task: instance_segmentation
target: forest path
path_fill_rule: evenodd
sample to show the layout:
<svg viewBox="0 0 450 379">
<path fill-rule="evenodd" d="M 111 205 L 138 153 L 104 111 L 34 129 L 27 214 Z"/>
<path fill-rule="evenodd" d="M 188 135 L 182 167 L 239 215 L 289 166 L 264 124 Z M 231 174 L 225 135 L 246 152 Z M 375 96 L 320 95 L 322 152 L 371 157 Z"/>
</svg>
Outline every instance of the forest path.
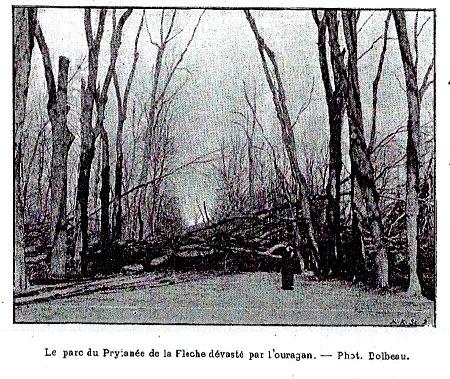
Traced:
<svg viewBox="0 0 450 379">
<path fill-rule="evenodd" d="M 15 306 L 15 322 L 127 323 L 186 324 L 245 324 L 324 325 L 396 325 L 409 324 L 432 325 L 434 321 L 433 313 L 434 303 L 424 298 L 411 297 L 404 293 L 391 292 L 380 294 L 339 281 L 312 281 L 297 275 L 293 291 L 280 290 L 280 275 L 276 273 L 241 273 L 232 275 L 210 276 L 201 276 L 192 281 L 168 282 L 164 285 L 135 288 L 121 288 L 108 292 L 97 292 L 65 298 L 25 304 Z"/>
</svg>

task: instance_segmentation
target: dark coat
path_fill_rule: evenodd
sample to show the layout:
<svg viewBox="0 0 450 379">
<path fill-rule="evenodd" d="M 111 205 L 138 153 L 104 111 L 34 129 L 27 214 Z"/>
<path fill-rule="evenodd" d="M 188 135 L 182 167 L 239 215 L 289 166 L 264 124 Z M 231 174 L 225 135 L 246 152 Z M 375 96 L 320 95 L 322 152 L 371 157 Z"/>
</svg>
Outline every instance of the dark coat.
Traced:
<svg viewBox="0 0 450 379">
<path fill-rule="evenodd" d="M 282 289 L 290 290 L 293 289 L 294 283 L 294 254 L 291 248 L 287 247 L 282 253 L 281 275 L 282 277 Z"/>
</svg>

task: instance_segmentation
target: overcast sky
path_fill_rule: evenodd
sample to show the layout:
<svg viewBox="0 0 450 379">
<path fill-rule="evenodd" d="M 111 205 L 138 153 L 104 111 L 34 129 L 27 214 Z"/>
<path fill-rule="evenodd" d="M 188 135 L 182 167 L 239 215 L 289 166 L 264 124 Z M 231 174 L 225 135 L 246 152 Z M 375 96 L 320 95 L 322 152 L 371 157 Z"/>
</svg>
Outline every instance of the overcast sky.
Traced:
<svg viewBox="0 0 450 379">
<path fill-rule="evenodd" d="M 202 19 L 196 35 L 182 66 L 188 68 L 191 74 L 179 71 L 178 83 L 189 74 L 189 81 L 177 100 L 174 127 L 177 133 L 177 161 L 182 162 L 216 148 L 224 136 L 232 130 L 233 110 L 243 110 L 243 80 L 251 86 L 256 84 L 261 110 L 261 117 L 269 134 L 281 144 L 269 90 L 264 77 L 255 40 L 242 10 L 207 10 Z M 315 85 L 311 105 L 301 118 L 296 130 L 298 139 L 307 142 L 306 146 L 300 145 L 299 149 L 313 149 L 326 142 L 328 134 L 327 116 L 317 56 L 317 30 L 310 11 L 252 11 L 258 26 L 267 43 L 275 52 L 281 69 L 292 117 L 296 114 L 301 105 L 308 97 L 313 81 Z M 87 52 L 83 21 L 84 9 L 40 9 L 38 16 L 53 59 L 54 70 L 59 55 L 69 56 L 72 70 Z M 403 82 L 403 78 L 397 40 L 389 40 L 384 72 L 380 86 L 379 115 L 380 134 L 393 129 L 405 120 L 407 111 L 405 95 L 394 74 Z M 182 203 L 186 219 L 193 219 L 196 211 L 195 201 L 206 201 L 210 207 L 215 198 L 214 183 L 199 170 L 193 169 L 175 177 L 176 191 Z M 140 56 L 132 96 L 148 93 L 151 86 L 151 72 L 157 49 L 150 44 L 148 31 L 156 37 L 159 25 L 160 10 L 146 10 L 148 29 L 144 26 L 139 44 Z M 371 106 L 371 88 L 381 48 L 381 42 L 359 62 L 364 112 L 367 130 Z M 124 29 L 124 34 L 117 67 L 123 85 L 131 64 L 134 38 L 143 10 L 134 10 Z M 386 11 L 363 11 L 358 25 L 371 17 L 359 34 L 359 52 L 364 52 L 383 31 Z M 420 36 L 419 78 L 422 78 L 433 54 L 433 21 L 431 12 L 421 12 L 419 25 L 430 17 Z M 180 10 L 177 17 L 176 30 L 184 29 L 172 46 L 173 56 L 183 48 L 202 10 Z M 40 52 L 34 48 L 31 98 L 29 105 L 33 104 L 32 98 L 45 87 Z M 108 12 L 106 30 L 101 48 L 101 62 L 99 78 L 103 79 L 109 57 L 109 46 L 111 18 Z M 107 128 L 113 141 L 116 126 L 115 96 L 111 85 L 110 102 L 107 118 Z M 75 103 L 71 108 L 70 127 L 75 134 L 79 133 L 77 109 Z M 431 118 L 431 90 L 424 106 L 423 120 Z M 408 28 L 412 30 L 413 14 L 408 14 Z M 391 19 L 390 36 L 395 38 L 395 27 Z M 72 90 L 79 88 L 79 82 L 73 81 Z M 96 16 L 92 25 L 96 31 Z M 77 99 L 77 93 L 73 90 L 72 95 Z M 72 159 L 77 162 L 76 153 Z"/>
</svg>

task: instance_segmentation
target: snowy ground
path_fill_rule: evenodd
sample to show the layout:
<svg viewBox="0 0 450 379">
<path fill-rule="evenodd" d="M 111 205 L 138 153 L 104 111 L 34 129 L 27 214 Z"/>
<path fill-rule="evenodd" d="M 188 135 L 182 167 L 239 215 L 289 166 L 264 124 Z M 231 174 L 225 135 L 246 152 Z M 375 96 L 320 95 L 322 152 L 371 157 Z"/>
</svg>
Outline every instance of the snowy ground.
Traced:
<svg viewBox="0 0 450 379">
<path fill-rule="evenodd" d="M 72 297 L 36 302 L 15 306 L 15 322 L 36 322 L 51 323 L 55 322 L 98 323 L 205 324 L 270 324 L 293 325 L 403 325 L 408 324 L 433 325 L 434 303 L 424 298 L 410 297 L 403 293 L 393 293 L 379 294 L 338 281 L 318 282 L 297 277 L 294 291 L 285 291 L 280 289 L 280 275 L 275 273 L 244 273 L 240 274 L 204 277 L 196 280 L 136 289 L 120 289 L 110 292 L 97 292 Z"/>
</svg>

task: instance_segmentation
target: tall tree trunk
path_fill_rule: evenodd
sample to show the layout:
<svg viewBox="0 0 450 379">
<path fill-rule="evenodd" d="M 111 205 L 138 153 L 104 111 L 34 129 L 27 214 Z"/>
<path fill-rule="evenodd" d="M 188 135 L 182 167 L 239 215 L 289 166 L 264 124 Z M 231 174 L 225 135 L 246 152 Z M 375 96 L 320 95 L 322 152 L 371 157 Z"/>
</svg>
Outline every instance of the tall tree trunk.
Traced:
<svg viewBox="0 0 450 379">
<path fill-rule="evenodd" d="M 364 131 L 360 93 L 357 60 L 358 62 L 357 47 L 357 18 L 355 10 L 342 11 L 343 26 L 348 54 L 348 80 L 347 113 L 350 132 L 350 149 L 351 169 L 355 179 L 354 197 L 358 219 L 358 223 L 361 227 L 364 221 L 370 229 L 375 248 L 376 284 L 378 288 L 388 287 L 388 256 L 379 206 L 379 196 L 375 186 L 374 173 L 364 135 Z"/>
<path fill-rule="evenodd" d="M 117 129 L 116 140 L 116 154 L 115 177 L 114 192 L 113 215 L 113 240 L 119 240 L 122 236 L 122 203 L 121 199 L 122 193 L 123 169 L 123 133 L 124 119 L 121 117 L 119 117 Z"/>
<path fill-rule="evenodd" d="M 364 247 L 361 226 L 358 219 L 357 205 L 355 195 L 355 176 L 353 172 L 350 175 L 350 194 L 351 232 L 350 254 L 347 259 L 348 268 L 347 271 L 347 280 L 364 281 L 367 279 L 365 267 L 365 256 L 363 252 Z"/>
<path fill-rule="evenodd" d="M 92 208 L 97 210 L 100 202 L 100 195 L 99 197 L 100 189 L 101 174 L 102 154 L 101 150 L 102 148 L 102 142 L 100 138 L 96 143 L 96 147 L 99 151 L 98 153 L 96 152 L 93 159 L 92 168 L 93 179 L 90 184 L 91 184 L 92 190 L 90 192 L 92 199 Z M 100 212 L 95 212 L 90 218 L 89 233 L 100 233 Z"/>
<path fill-rule="evenodd" d="M 101 188 L 100 192 L 101 212 L 101 218 L 100 237 L 103 255 L 106 252 L 110 241 L 110 215 L 109 211 L 110 175 L 109 144 L 109 140 L 108 135 L 104 126 L 105 111 L 107 100 L 107 96 L 110 84 L 115 72 L 115 67 L 121 42 L 123 28 L 126 21 L 132 13 L 132 9 L 127 9 L 120 17 L 118 24 L 116 24 L 115 10 L 113 9 L 112 18 L 113 29 L 110 44 L 110 61 L 106 75 L 101 90 L 97 99 L 97 116 L 96 129 L 100 134 L 102 144 L 101 165 Z"/>
<path fill-rule="evenodd" d="M 157 99 L 157 91 L 161 72 L 164 53 L 166 47 L 165 43 L 161 43 L 158 48 L 153 76 L 153 80 L 150 105 L 148 115 L 146 115 L 147 123 L 144 135 L 144 147 L 140 177 L 140 183 L 145 183 L 148 179 L 150 166 L 152 159 L 152 148 L 154 132 L 157 126 L 157 116 L 156 118 L 158 104 Z M 138 191 L 139 195 L 137 199 L 139 209 L 144 206 L 144 203 L 147 196 L 147 186 Z M 143 239 L 143 230 L 144 224 L 141 211 L 139 211 L 139 240 Z M 151 222 L 149 226 L 152 228 L 153 223 Z M 152 229 L 149 233 L 153 234 Z"/>
<path fill-rule="evenodd" d="M 288 158 L 292 175 L 297 186 L 297 198 L 301 201 L 302 215 L 306 222 L 309 241 L 311 245 L 313 254 L 316 261 L 320 264 L 319 257 L 319 251 L 311 216 L 311 209 L 309 197 L 309 192 L 305 178 L 301 172 L 298 160 L 293 125 L 287 108 L 286 99 L 280 72 L 273 52 L 267 45 L 258 30 L 255 22 L 249 10 L 244 10 L 246 17 L 255 36 L 260 54 L 266 78 L 272 93 L 273 101 L 282 132 L 282 139 Z M 270 59 L 273 71 L 273 75 L 270 71 L 266 57 Z M 316 267 L 317 271 L 320 268 Z"/>
<path fill-rule="evenodd" d="M 21 172 L 22 150 L 21 143 L 15 143 L 15 167 L 14 171 L 15 179 L 15 185 L 14 190 L 15 194 L 14 215 L 15 213 L 14 258 L 14 292 L 19 293 L 25 291 L 28 285 L 28 280 L 26 275 L 25 254 L 24 227 L 24 212 L 22 198 L 20 193 L 22 189 L 21 186 Z"/>
<path fill-rule="evenodd" d="M 96 135 L 91 125 L 92 119 L 92 110 L 93 102 L 89 99 L 94 96 L 82 83 L 82 97 L 81 132 L 81 140 L 80 159 L 78 171 L 77 191 L 75 215 L 75 225 L 76 231 L 75 235 L 76 243 L 74 261 L 77 271 L 84 275 L 87 273 L 87 268 L 86 255 L 89 243 L 88 236 L 88 228 L 89 224 L 88 217 L 88 206 L 90 179 L 90 174 L 92 162 L 95 154 L 95 145 Z"/>
<path fill-rule="evenodd" d="M 248 191 L 250 203 L 252 205 L 256 204 L 254 185 L 254 178 L 255 166 L 253 153 L 253 140 L 252 136 L 247 136 L 247 146 L 248 168 Z"/>
<path fill-rule="evenodd" d="M 14 68 L 13 72 L 14 92 L 14 203 L 15 228 L 14 241 L 14 289 L 17 294 L 27 289 L 27 282 L 25 262 L 24 219 L 23 200 L 21 196 L 22 184 L 21 176 L 22 156 L 22 151 L 20 139 L 24 124 L 26 112 L 26 106 L 28 91 L 28 83 L 31 66 L 31 59 L 34 42 L 34 33 L 37 12 L 35 8 L 14 8 L 14 29 L 13 33 L 14 43 Z"/>
<path fill-rule="evenodd" d="M 156 115 L 158 103 L 157 102 L 157 92 L 162 66 L 165 44 L 161 44 L 158 49 L 154 71 L 153 76 L 153 80 L 150 105 L 147 118 L 147 123 L 144 135 L 144 150 L 142 162 L 142 168 L 140 176 L 140 182 L 143 183 L 148 179 L 148 175 L 151 158 L 152 146 L 152 137 L 154 130 L 153 130 L 156 126 Z M 141 193 L 140 199 L 142 196 L 142 191 Z"/>
<path fill-rule="evenodd" d="M 60 56 L 59 61 L 58 88 L 54 114 L 51 118 L 52 130 L 52 143 L 53 149 L 51 163 L 51 190 L 52 234 L 51 275 L 53 279 L 63 279 L 66 274 L 67 246 L 67 216 L 66 212 L 67 196 L 67 162 L 69 150 L 74 138 L 74 137 L 67 127 L 67 114 L 68 110 L 67 99 L 67 93 L 69 61 L 66 57 Z"/>
<path fill-rule="evenodd" d="M 100 236 L 102 247 L 102 249 L 105 249 L 109 243 L 110 237 L 109 203 L 110 183 L 110 171 L 109 148 L 109 139 L 106 131 L 103 126 L 100 133 L 101 135 L 102 146 L 101 163 L 101 184 L 100 195 L 101 211 L 100 232 Z"/>
<path fill-rule="evenodd" d="M 398 36 L 398 41 L 404 70 L 408 108 L 407 137 L 406 178 L 406 207 L 405 211 L 407 234 L 407 251 L 409 266 L 409 283 L 408 292 L 415 295 L 421 294 L 421 289 L 417 271 L 418 235 L 419 195 L 419 163 L 420 141 L 420 102 L 417 78 L 417 68 L 413 60 L 411 52 L 404 11 L 393 11 L 394 18 Z"/>
<path fill-rule="evenodd" d="M 338 27 L 336 11 L 332 10 L 326 10 L 322 19 L 320 21 L 317 11 L 313 11 L 313 16 L 318 28 L 318 44 L 319 62 L 328 110 L 329 128 L 330 132 L 329 145 L 329 172 L 326 190 L 327 199 L 326 214 L 328 240 L 327 265 L 326 269 L 330 270 L 330 273 L 340 273 L 345 267 L 341 267 L 343 262 L 341 251 L 340 224 L 340 179 L 342 168 L 341 138 L 343 118 L 345 109 L 346 79 L 345 67 L 339 43 Z M 331 66 L 333 70 L 334 86 L 334 90 L 330 79 L 329 66 L 327 57 L 326 38 L 326 31 L 328 27 Z"/>
<path fill-rule="evenodd" d="M 48 97 L 47 108 L 52 130 L 52 153 L 50 175 L 51 179 L 50 183 L 51 189 L 51 229 L 52 247 L 50 263 L 50 275 L 53 279 L 60 280 L 64 278 L 66 274 L 67 246 L 67 217 L 66 213 L 67 193 L 67 160 L 70 147 L 73 141 L 74 137 L 67 127 L 67 114 L 69 110 L 67 99 L 68 76 L 69 66 L 69 59 L 60 55 L 58 70 L 58 82 L 56 86 L 49 50 L 39 24 L 37 24 L 35 30 L 35 35 L 42 55 L 44 70 L 47 86 Z"/>
<path fill-rule="evenodd" d="M 116 70 L 114 70 L 113 75 L 114 84 L 116 92 L 118 116 L 118 121 L 116 137 L 116 155 L 115 178 L 114 192 L 113 213 L 113 241 L 122 238 L 122 200 L 123 162 L 123 132 L 124 124 L 127 118 L 128 102 L 129 95 L 134 77 L 137 63 L 139 57 L 138 48 L 139 37 L 142 29 L 145 15 L 143 11 L 140 24 L 135 38 L 133 62 L 124 92 L 123 99 L 122 99 Z"/>
<path fill-rule="evenodd" d="M 80 118 L 81 138 L 80 157 L 77 187 L 77 193 L 75 215 L 75 225 L 76 229 L 75 236 L 76 243 L 75 248 L 74 262 L 77 271 L 83 275 L 87 274 L 87 268 L 86 255 L 89 244 L 88 223 L 89 225 L 88 212 L 88 204 L 91 166 L 95 153 L 95 142 L 98 132 L 92 127 L 92 117 L 97 80 L 100 43 L 103 35 L 106 13 L 106 9 L 101 9 L 98 24 L 96 35 L 93 35 L 91 20 L 91 10 L 86 8 L 84 20 L 86 37 L 88 48 L 88 79 L 86 84 L 83 79 L 81 86 L 81 114 Z"/>
<path fill-rule="evenodd" d="M 363 274 L 361 242 L 361 234 L 358 229 L 354 198 L 354 187 L 355 181 L 353 172 L 351 176 L 351 201 L 352 223 L 352 247 L 345 260 L 341 250 L 340 229 L 340 179 L 342 168 L 341 134 L 347 94 L 347 71 L 344 61 L 344 51 L 341 51 L 339 40 L 339 30 L 336 10 L 326 10 L 320 21 L 317 11 L 313 11 L 313 16 L 318 28 L 318 43 L 319 61 L 327 105 L 330 130 L 329 151 L 329 172 L 326 191 L 327 197 L 326 219 L 328 228 L 328 257 L 332 270 L 344 275 L 351 280 L 358 276 L 359 280 Z M 328 29 L 330 52 L 330 62 L 333 73 L 334 89 L 330 77 L 326 43 L 326 33 Z"/>
</svg>

